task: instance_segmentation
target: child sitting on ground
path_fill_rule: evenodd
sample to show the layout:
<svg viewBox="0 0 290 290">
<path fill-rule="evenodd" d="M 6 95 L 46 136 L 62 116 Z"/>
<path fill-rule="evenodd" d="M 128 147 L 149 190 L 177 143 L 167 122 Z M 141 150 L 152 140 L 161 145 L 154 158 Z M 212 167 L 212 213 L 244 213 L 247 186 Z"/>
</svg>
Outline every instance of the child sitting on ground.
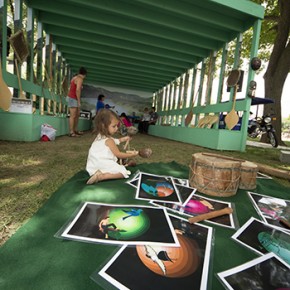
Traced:
<svg viewBox="0 0 290 290">
<path fill-rule="evenodd" d="M 130 120 L 124 112 L 120 115 L 121 124 L 120 125 L 120 132 L 122 136 L 127 135 L 128 131 L 128 128 L 133 126 L 133 125 Z"/>
<path fill-rule="evenodd" d="M 122 122 L 126 127 L 130 127 L 133 126 L 133 125 L 130 120 L 124 112 L 120 115 L 120 118 Z"/>
<path fill-rule="evenodd" d="M 120 122 L 118 115 L 113 111 L 105 109 L 101 109 L 94 119 L 94 129 L 93 133 L 95 133 L 96 137 L 89 150 L 87 160 L 86 169 L 90 176 L 90 177 L 86 184 L 92 184 L 104 180 L 113 179 L 128 178 L 130 173 L 126 168 L 126 167 L 117 163 L 118 159 L 132 158 L 138 155 L 138 151 L 134 151 L 130 153 L 121 152 L 117 146 L 121 143 L 131 139 L 131 137 L 127 136 L 117 139 L 112 137 L 118 130 L 118 126 Z"/>
</svg>

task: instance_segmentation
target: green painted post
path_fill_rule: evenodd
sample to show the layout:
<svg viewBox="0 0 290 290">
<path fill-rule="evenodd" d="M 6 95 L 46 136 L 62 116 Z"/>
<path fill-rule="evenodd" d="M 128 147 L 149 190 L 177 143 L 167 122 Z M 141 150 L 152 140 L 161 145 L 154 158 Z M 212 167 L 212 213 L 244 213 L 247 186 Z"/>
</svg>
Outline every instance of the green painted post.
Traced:
<svg viewBox="0 0 290 290">
<path fill-rule="evenodd" d="M 161 88 L 163 89 L 160 89 L 158 95 L 157 104 L 156 111 L 162 111 L 162 106 L 163 90 L 165 88 Z M 158 124 L 160 124 L 160 118 L 158 121 Z"/>
<path fill-rule="evenodd" d="M 208 70 L 208 78 L 206 92 L 206 99 L 205 103 L 208 105 L 211 104 L 212 88 L 214 76 L 216 64 L 216 60 L 217 52 L 215 51 L 211 53 L 210 58 Z"/>
<path fill-rule="evenodd" d="M 15 0 L 14 21 L 14 34 L 20 30 L 22 29 L 22 4 L 21 0 Z M 14 62 L 14 69 L 13 71 L 16 76 L 17 74 L 17 72 L 15 60 L 17 59 L 15 52 L 13 56 Z M 20 90 L 15 88 L 14 87 L 13 96 L 13 97 L 18 98 Z M 18 64 L 19 76 L 21 79 L 21 66 L 22 65 Z"/>
<path fill-rule="evenodd" d="M 166 106 L 166 110 L 169 111 L 171 107 L 172 99 L 172 82 L 167 86 L 169 86 L 169 90 L 168 95 Z"/>
<path fill-rule="evenodd" d="M 7 0 L 0 0 L 0 18 L 2 21 L 1 29 L 2 31 L 1 36 L 2 34 L 1 45 L 2 45 L 1 49 L 2 55 L 0 55 L 0 56 L 2 60 L 1 64 L 2 66 L 2 71 L 3 75 L 5 74 L 6 70 L 7 49 L 7 45 L 6 44 L 8 40 L 7 37 Z"/>
<path fill-rule="evenodd" d="M 201 106 L 202 96 L 203 90 L 203 86 L 205 73 L 206 63 L 205 65 L 205 60 L 203 60 L 201 66 L 202 64 L 200 75 L 199 89 L 197 102 L 197 106 Z M 199 115 L 201 114 L 196 114 L 195 119 L 195 124 L 197 124 L 199 119 Z"/>
<path fill-rule="evenodd" d="M 178 109 L 182 109 L 183 105 L 183 100 L 184 102 L 183 98 L 184 86 L 185 77 L 185 73 L 184 72 L 181 76 L 180 85 L 179 98 Z"/>
<path fill-rule="evenodd" d="M 50 88 L 50 93 L 52 97 L 53 111 L 54 115 L 58 114 L 58 108 L 59 108 L 57 99 L 56 86 L 56 61 L 57 55 L 56 46 L 53 42 L 52 44 L 51 62 L 51 66 L 50 70 L 51 72 L 49 75 L 49 82 L 51 87 Z"/>
<path fill-rule="evenodd" d="M 224 80 L 225 71 L 226 63 L 228 52 L 228 43 L 226 43 L 222 49 L 221 67 L 220 68 L 219 81 L 217 93 L 217 103 L 223 102 L 222 101 L 222 96 L 223 92 Z"/>
<path fill-rule="evenodd" d="M 170 87 L 170 92 L 169 99 L 168 110 L 172 110 L 173 106 L 174 93 L 174 89 L 175 85 L 174 82 L 171 82 Z"/>
<path fill-rule="evenodd" d="M 247 93 L 249 88 L 249 85 L 250 81 L 254 79 L 255 73 L 252 69 L 249 61 L 248 73 L 247 86 L 245 97 L 247 100 L 247 109 L 243 114 L 241 129 L 242 133 L 242 138 L 243 142 L 241 144 L 241 151 L 244 151 L 244 148 L 246 148 L 247 132 L 249 116 L 250 114 L 251 98 L 247 97 Z M 253 36 L 252 40 L 250 56 L 250 60 L 257 55 L 258 50 L 259 46 L 259 41 L 261 28 L 262 20 L 258 19 L 255 23 L 253 27 Z"/>
<path fill-rule="evenodd" d="M 51 46 L 51 39 L 50 34 L 46 34 L 45 43 L 45 54 L 44 73 L 44 79 L 45 87 L 48 88 L 49 88 L 49 84 L 48 86 L 50 75 L 50 68 L 51 68 L 50 64 L 51 56 L 50 58 Z M 45 97 L 46 111 L 49 113 L 51 113 L 51 108 L 52 110 L 50 96 L 46 95 Z"/>
<path fill-rule="evenodd" d="M 195 100 L 194 101 L 196 86 L 196 82 L 197 68 L 198 67 L 194 66 L 192 74 L 192 81 L 191 79 L 192 85 L 191 93 L 190 97 L 189 106 L 190 107 L 194 105 L 193 103 Z"/>
<path fill-rule="evenodd" d="M 188 99 L 188 92 L 189 76 L 189 70 L 187 70 L 185 74 L 184 86 L 183 95 L 183 104 L 182 108 L 186 108 L 187 107 Z"/>
<path fill-rule="evenodd" d="M 235 49 L 234 62 L 233 69 L 239 69 L 240 64 L 241 50 L 243 34 L 241 33 L 239 33 L 236 40 L 236 45 Z M 235 87 L 231 87 L 230 92 L 230 102 L 234 101 L 233 100 L 234 93 L 235 91 Z"/>
<path fill-rule="evenodd" d="M 34 73 L 33 69 L 34 59 L 34 24 L 33 9 L 29 8 L 27 8 L 27 41 L 29 50 L 29 54 L 27 58 L 27 72 L 26 70 L 27 76 L 27 80 L 29 80 L 31 82 L 35 81 L 34 80 Z M 32 94 L 28 93 L 26 94 L 27 98 L 31 98 L 31 95 Z"/>
<path fill-rule="evenodd" d="M 184 80 L 183 91 L 183 98 L 182 96 L 183 101 L 182 105 L 182 109 L 186 108 L 188 102 L 187 97 L 188 99 L 188 90 L 189 74 L 189 70 L 187 70 L 185 74 Z M 181 115 L 181 126 L 185 127 L 185 115 L 183 115 L 185 114 Z"/>
<path fill-rule="evenodd" d="M 174 111 L 176 104 L 176 89 L 177 91 L 176 79 L 172 81 L 173 85 L 173 93 L 172 104 L 171 109 L 173 109 Z"/>
<path fill-rule="evenodd" d="M 165 88 L 163 95 L 162 102 L 162 111 L 165 111 L 166 101 L 168 88 L 166 85 Z"/>
<path fill-rule="evenodd" d="M 36 51 L 37 58 L 36 67 L 36 75 L 37 83 L 42 87 L 42 91 L 41 96 L 37 96 L 39 97 L 39 102 L 40 103 L 36 104 L 36 109 L 38 108 L 41 115 L 45 114 L 44 113 L 44 97 L 43 84 L 42 80 L 43 80 L 42 76 L 43 72 L 42 65 L 43 49 L 42 51 L 43 45 L 43 34 L 42 23 L 38 21 L 37 26 L 37 32 Z"/>
</svg>

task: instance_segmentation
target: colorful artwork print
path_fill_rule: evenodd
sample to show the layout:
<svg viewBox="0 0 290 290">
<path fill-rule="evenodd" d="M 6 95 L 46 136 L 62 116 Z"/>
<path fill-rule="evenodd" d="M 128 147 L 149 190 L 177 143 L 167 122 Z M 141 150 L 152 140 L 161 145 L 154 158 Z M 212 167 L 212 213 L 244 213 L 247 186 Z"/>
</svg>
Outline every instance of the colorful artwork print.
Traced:
<svg viewBox="0 0 290 290">
<path fill-rule="evenodd" d="M 168 215 L 165 210 L 157 211 L 155 207 L 128 205 L 115 205 L 92 203 L 87 202 L 82 206 L 73 220 L 65 230 L 61 233 L 61 237 L 75 240 L 91 242 L 98 242 L 116 244 L 129 244 L 134 245 L 148 243 L 176 246 L 179 245 L 177 237 L 174 231 Z"/>
<path fill-rule="evenodd" d="M 176 187 L 179 193 L 179 196 L 181 200 L 183 206 L 184 205 L 191 199 L 191 197 L 195 194 L 196 190 L 197 189 L 190 187 L 181 185 L 177 184 L 176 183 Z"/>
<path fill-rule="evenodd" d="M 232 204 L 228 202 L 224 202 L 208 198 L 195 194 L 194 194 L 186 204 L 181 206 L 177 204 L 170 204 L 163 202 L 149 202 L 152 204 L 160 207 L 164 207 L 174 212 L 190 217 L 196 216 L 202 214 L 208 213 L 215 210 L 219 210 L 223 209 L 227 207 L 232 207 Z M 237 223 L 232 212 L 232 214 L 213 218 L 205 221 L 210 223 L 219 225 L 224 227 L 235 228 L 237 227 Z"/>
<path fill-rule="evenodd" d="M 258 258 L 239 266 L 223 272 L 218 273 L 218 277 L 220 278 L 222 283 L 226 286 L 226 289 L 235 290 L 243 290 L 247 289 L 262 290 L 290 290 L 290 266 L 274 254 L 272 253 L 267 254 Z"/>
<path fill-rule="evenodd" d="M 140 171 L 138 171 L 140 170 L 136 171 L 134 175 L 127 181 L 125 182 L 132 186 L 136 188 L 137 188 L 139 180 L 140 175 Z"/>
<path fill-rule="evenodd" d="M 290 232 L 290 230 L 287 226 L 280 222 L 281 218 L 287 221 L 290 221 L 290 201 L 279 198 L 258 194 L 259 193 L 247 192 L 256 209 L 259 215 L 262 217 L 263 221 L 278 228 L 285 230 Z"/>
<path fill-rule="evenodd" d="M 133 179 L 127 182 L 127 183 L 136 188 L 137 188 L 139 180 L 138 179 L 138 178 L 134 179 Z"/>
<path fill-rule="evenodd" d="M 161 200 L 165 201 L 169 203 L 177 203 L 181 204 L 181 200 L 179 194 L 172 177 L 170 176 L 165 176 L 155 175 L 147 173 L 141 173 L 140 174 L 139 181 L 136 194 L 136 199 L 151 200 Z"/>
<path fill-rule="evenodd" d="M 245 246 L 253 250 L 259 254 L 265 254 L 269 252 L 272 252 L 278 256 L 290 265 L 290 234 L 258 220 L 252 217 L 232 236 L 233 239 Z"/>
<path fill-rule="evenodd" d="M 186 199 L 183 200 L 186 200 L 189 197 L 187 196 L 186 196 L 185 192 L 187 188 L 192 191 L 196 191 L 197 190 L 190 187 L 189 188 L 189 183 L 188 179 L 183 179 L 172 177 L 173 181 L 175 185 L 180 192 L 181 189 L 184 193 L 183 195 Z M 126 183 L 127 183 L 132 186 L 137 188 L 138 187 L 138 183 L 140 175 L 140 171 L 138 170 L 134 175 L 133 177 L 129 179 Z M 182 196 L 179 197 L 182 199 Z"/>
<path fill-rule="evenodd" d="M 116 254 L 112 258 L 98 274 L 114 286 L 117 289 L 136 289 L 140 290 L 157 289 L 207 289 L 210 256 L 212 237 L 212 228 L 202 225 L 190 224 L 185 220 L 174 216 L 170 216 L 174 228 L 177 233 L 180 247 L 140 245 L 133 247 L 124 247 Z M 92 275 L 93 280 L 97 281 L 97 272 Z"/>
<path fill-rule="evenodd" d="M 190 186 L 189 185 L 189 180 L 187 179 L 181 179 L 173 177 L 173 180 L 176 185 L 180 185 L 186 187 Z"/>
</svg>

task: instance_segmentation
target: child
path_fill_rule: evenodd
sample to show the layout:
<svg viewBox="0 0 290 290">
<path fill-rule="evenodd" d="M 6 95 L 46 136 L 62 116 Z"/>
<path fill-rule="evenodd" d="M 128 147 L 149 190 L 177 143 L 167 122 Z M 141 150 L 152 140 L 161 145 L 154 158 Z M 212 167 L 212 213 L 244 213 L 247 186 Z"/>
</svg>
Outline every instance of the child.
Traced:
<svg viewBox="0 0 290 290">
<path fill-rule="evenodd" d="M 130 127 L 133 126 L 133 125 L 130 120 L 124 112 L 120 115 L 120 118 L 122 122 L 126 127 Z"/>
<path fill-rule="evenodd" d="M 103 180 L 112 179 L 128 178 L 130 171 L 127 170 L 126 167 L 117 163 L 118 158 L 121 159 L 131 158 L 138 155 L 138 151 L 134 151 L 133 153 L 128 153 L 120 152 L 118 146 L 121 142 L 125 142 L 132 139 L 128 136 L 117 139 L 111 137 L 118 131 L 118 125 L 120 122 L 117 114 L 111 110 L 101 109 L 94 119 L 94 125 L 95 125 L 93 133 L 97 135 L 89 150 L 87 161 L 86 169 L 90 176 L 91 176 L 87 182 L 87 184 L 92 184 Z"/>
<path fill-rule="evenodd" d="M 101 94 L 98 96 L 98 100 L 96 106 L 96 113 L 100 110 L 105 108 L 106 109 L 115 108 L 115 106 L 110 106 L 109 104 L 105 104 L 104 102 L 105 98 L 105 96 Z"/>
<path fill-rule="evenodd" d="M 128 130 L 127 128 L 132 127 L 132 124 L 129 119 L 125 113 L 122 113 L 120 116 L 121 123 L 120 126 L 120 131 L 121 135 L 125 136 L 126 134 L 127 136 Z"/>
</svg>

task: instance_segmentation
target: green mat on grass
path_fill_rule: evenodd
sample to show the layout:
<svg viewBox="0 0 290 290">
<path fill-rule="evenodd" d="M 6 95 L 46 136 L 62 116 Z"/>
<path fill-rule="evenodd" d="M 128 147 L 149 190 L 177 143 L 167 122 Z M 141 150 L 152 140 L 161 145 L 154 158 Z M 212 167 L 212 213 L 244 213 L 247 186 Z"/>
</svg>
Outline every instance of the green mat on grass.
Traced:
<svg viewBox="0 0 290 290">
<path fill-rule="evenodd" d="M 75 290 L 104 289 L 89 277 L 102 263 L 103 265 L 118 247 L 115 246 L 63 240 L 54 236 L 69 219 L 82 202 L 89 201 L 93 202 L 117 204 L 147 204 L 147 201 L 135 200 L 135 188 L 126 184 L 126 180 L 105 181 L 98 184 L 89 186 L 85 184 L 88 177 L 87 172 L 83 171 L 78 173 L 56 191 L 43 207 L 0 248 L 0 289 L 7 290 L 23 289 L 28 290 L 32 289 L 39 290 Z M 215 290 L 224 289 L 216 277 L 216 273 L 233 267 L 259 256 L 235 242 L 230 238 L 236 230 L 214 226 L 214 243 L 212 251 L 211 268 L 209 280 L 209 289 Z M 141 164 L 134 168 L 133 172 L 138 170 L 154 174 L 168 175 L 180 178 L 188 178 L 189 168 L 173 162 L 167 163 Z M 252 216 L 259 218 L 245 191 L 240 189 L 236 195 L 228 198 L 221 198 L 221 200 L 235 203 L 236 211 L 240 227 Z M 257 179 L 257 188 L 253 192 L 274 196 L 290 200 L 290 193 L 289 188 L 282 187 L 272 180 L 264 179 Z"/>
</svg>

